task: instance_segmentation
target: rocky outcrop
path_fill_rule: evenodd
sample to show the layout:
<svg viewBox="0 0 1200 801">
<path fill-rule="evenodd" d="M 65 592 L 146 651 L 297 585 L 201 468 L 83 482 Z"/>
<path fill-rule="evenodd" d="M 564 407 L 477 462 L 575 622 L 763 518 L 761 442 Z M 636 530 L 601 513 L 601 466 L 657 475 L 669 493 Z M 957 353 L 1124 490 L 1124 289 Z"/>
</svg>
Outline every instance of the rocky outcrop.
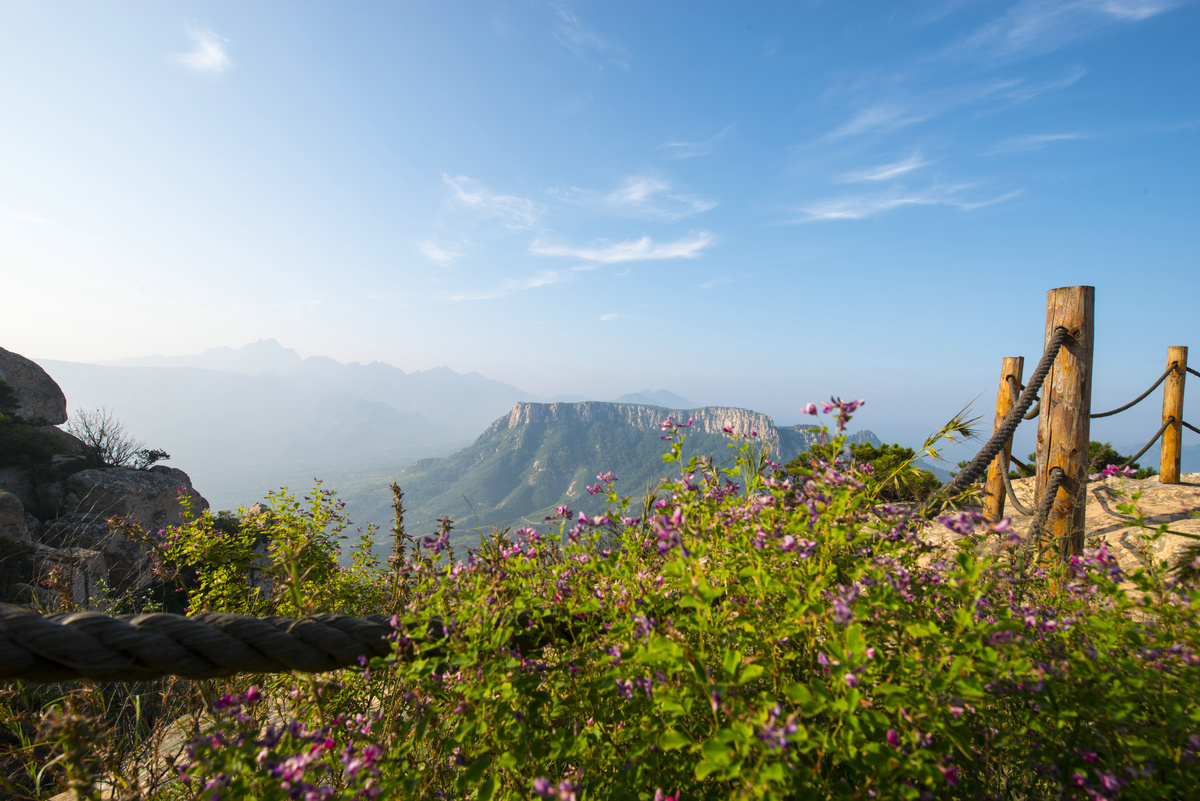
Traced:
<svg viewBox="0 0 1200 801">
<path fill-rule="evenodd" d="M 40 421 L 50 425 L 58 425 L 67 422 L 66 399 L 60 387 L 42 368 L 32 361 L 18 354 L 0 348 L 0 379 L 6 382 L 15 393 L 18 404 L 17 415 L 30 422 Z"/>
<path fill-rule="evenodd" d="M 184 509 L 180 501 L 181 493 L 188 498 L 195 514 L 208 508 L 208 503 L 192 488 L 190 478 L 181 470 L 164 466 L 154 466 L 147 471 L 124 467 L 115 467 L 84 470 L 73 474 L 66 481 L 65 505 L 75 517 L 82 515 L 94 519 L 125 518 L 147 532 L 153 532 L 181 523 Z"/>
<path fill-rule="evenodd" d="M 42 444 L 37 459 L 0 464 L 0 601 L 34 604 L 45 610 L 87 607 L 145 591 L 155 582 L 154 545 L 160 531 L 183 522 L 185 496 L 193 515 L 208 509 L 208 502 L 196 492 L 186 472 L 161 465 L 143 471 L 125 467 L 88 468 L 81 441 L 48 423 L 64 423 L 67 404 L 59 387 L 39 366 L 19 355 L 0 349 L 0 376 L 17 402 L 17 422 L 10 417 L 0 422 L 16 429 L 28 440 L 35 425 Z"/>
</svg>

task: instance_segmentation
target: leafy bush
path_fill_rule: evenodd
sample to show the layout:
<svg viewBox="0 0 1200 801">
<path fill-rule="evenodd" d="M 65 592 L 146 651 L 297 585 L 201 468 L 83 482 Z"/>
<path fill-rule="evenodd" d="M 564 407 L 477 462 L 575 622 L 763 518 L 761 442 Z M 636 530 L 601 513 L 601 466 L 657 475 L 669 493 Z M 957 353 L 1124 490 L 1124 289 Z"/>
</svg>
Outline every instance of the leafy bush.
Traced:
<svg viewBox="0 0 1200 801">
<path fill-rule="evenodd" d="M 84 444 L 85 454 L 93 466 L 121 467 L 126 466 L 144 471 L 157 462 L 170 459 L 170 455 L 163 450 L 146 448 L 142 442 L 132 437 L 125 429 L 124 423 L 115 417 L 107 408 L 102 407 L 92 411 L 78 409 L 68 424 L 68 431 Z"/>
<path fill-rule="evenodd" d="M 393 655 L 332 676 L 241 678 L 209 695 L 211 726 L 189 746 L 180 781 L 161 798 L 404 798 L 713 799 L 740 798 L 1182 798 L 1200 781 L 1200 657 L 1196 649 L 1200 590 L 1167 576 L 1158 562 L 1124 577 L 1104 547 L 1062 564 L 1028 565 L 1008 524 L 965 511 L 936 521 L 966 538 L 966 548 L 944 557 L 925 544 L 927 522 L 896 506 L 876 504 L 853 466 L 819 459 L 793 476 L 750 470 L 751 445 L 740 441 L 737 470 L 684 454 L 687 424 L 666 426 L 679 478 L 660 487 L 651 512 L 634 518 L 612 475 L 597 478 L 611 508 L 594 519 L 563 508 L 543 527 L 496 533 L 458 562 L 449 550 L 449 524 L 423 539 L 407 540 L 398 519 L 396 564 L 336 570 L 333 540 L 342 524 L 332 494 L 316 491 L 302 503 L 285 494 L 272 498 L 270 518 L 243 519 L 236 536 L 218 530 L 209 517 L 178 531 L 172 548 L 203 576 L 192 608 L 289 613 L 324 610 L 392 613 L 396 636 Z M 251 569 L 251 534 L 269 527 L 268 569 L 281 590 L 268 597 L 233 585 Z M 972 555 L 983 538 L 1000 541 L 996 561 Z M 620 523 L 617 548 L 597 547 Z M 835 457 L 846 443 L 839 435 L 828 442 Z M 837 402 L 839 431 L 850 414 Z"/>
</svg>

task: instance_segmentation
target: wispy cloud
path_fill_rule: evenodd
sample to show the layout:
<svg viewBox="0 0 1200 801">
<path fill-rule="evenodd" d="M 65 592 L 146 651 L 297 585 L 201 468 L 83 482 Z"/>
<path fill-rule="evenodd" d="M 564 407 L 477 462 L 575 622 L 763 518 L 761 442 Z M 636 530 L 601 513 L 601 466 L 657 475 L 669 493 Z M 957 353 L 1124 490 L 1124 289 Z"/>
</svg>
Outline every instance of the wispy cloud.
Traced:
<svg viewBox="0 0 1200 801">
<path fill-rule="evenodd" d="M 1074 133 L 1060 133 L 1058 134 L 1048 134 L 1034 135 L 1005 139 L 990 150 L 986 154 L 997 154 L 1037 150 L 1057 142 L 1070 141 L 1091 138 L 1087 135 Z"/>
<path fill-rule="evenodd" d="M 730 277 L 720 277 L 715 279 L 699 284 L 699 288 L 707 290 L 723 285 L 731 283 L 735 280 Z"/>
<path fill-rule="evenodd" d="M 896 190 L 874 195 L 864 195 L 836 198 L 813 204 L 799 209 L 805 216 L 794 222 L 811 222 L 841 220 L 859 220 L 907 206 L 949 206 L 967 210 L 971 210 L 1005 201 L 1021 194 L 1022 190 L 1011 191 L 996 197 L 974 200 L 964 197 L 963 192 L 972 185 L 966 184 L 934 186 L 922 191 L 915 192 Z"/>
<path fill-rule="evenodd" d="M 919 153 L 915 153 L 907 159 L 878 166 L 845 173 L 836 179 L 841 182 L 871 182 L 889 180 L 921 168 L 931 163 L 921 157 Z"/>
<path fill-rule="evenodd" d="M 685 159 L 709 155 L 714 151 L 717 143 L 733 132 L 738 124 L 734 123 L 727 126 L 713 136 L 701 141 L 669 141 L 662 144 L 660 148 L 667 150 L 668 157 L 674 159 Z"/>
<path fill-rule="evenodd" d="M 610 41 L 584 26 L 575 13 L 561 3 L 552 4 L 557 16 L 557 22 L 553 31 L 554 37 L 569 50 L 586 62 L 600 69 L 606 62 L 627 71 L 630 69 L 628 52 L 621 46 Z"/>
<path fill-rule="evenodd" d="M 691 194 L 675 191 L 668 182 L 653 176 L 634 176 L 626 179 L 622 186 L 607 195 L 604 200 L 611 208 L 636 215 L 674 221 L 711 210 L 717 206 L 717 202 Z"/>
<path fill-rule="evenodd" d="M 489 300 L 508 296 L 519 292 L 563 282 L 569 278 L 569 273 L 565 274 L 555 270 L 545 270 L 531 277 L 520 279 L 509 279 L 495 289 L 472 293 L 461 293 L 448 296 L 444 299 L 457 302 Z"/>
<path fill-rule="evenodd" d="M 221 74 L 231 67 L 232 63 L 225 49 L 226 40 L 216 34 L 210 27 L 189 26 L 187 32 L 193 43 L 193 48 L 185 53 L 176 54 L 173 58 L 176 63 L 200 73 Z"/>
<path fill-rule="evenodd" d="M 619 318 L 624 315 L 615 312 L 611 312 L 600 315 L 598 319 L 605 322 L 612 321 Z"/>
<path fill-rule="evenodd" d="M 675 190 L 669 182 L 656 175 L 628 176 L 615 190 L 603 192 L 575 187 L 557 190 L 555 194 L 564 201 L 583 206 L 602 213 L 668 221 L 676 221 L 711 210 L 717 206 L 717 202 L 692 194 Z"/>
<path fill-rule="evenodd" d="M 927 120 L 941 111 L 937 108 L 918 109 L 907 104 L 895 101 L 888 101 L 871 105 L 861 110 L 853 117 L 830 133 L 829 138 L 839 138 L 872 132 L 889 131 Z"/>
<path fill-rule="evenodd" d="M 514 195 L 507 195 L 491 192 L 476 181 L 463 176 L 453 177 L 443 174 L 443 182 L 453 190 L 455 200 L 462 205 L 486 216 L 500 219 L 506 226 L 519 229 L 531 228 L 535 225 L 542 212 L 542 208 L 536 203 L 526 198 Z"/>
<path fill-rule="evenodd" d="M 421 240 L 416 243 L 421 253 L 431 260 L 441 264 L 448 265 L 463 255 L 460 251 L 452 250 L 441 246 L 431 240 Z"/>
<path fill-rule="evenodd" d="M 1181 5 L 1183 0 L 1022 0 L 1001 16 L 984 25 L 950 48 L 949 55 L 991 58 L 1011 58 L 1048 52 L 1089 36 L 1113 24 L 1140 22 Z"/>
<path fill-rule="evenodd" d="M 538 255 L 575 258 L 599 264 L 612 264 L 636 261 L 684 258 L 695 258 L 705 249 L 716 243 L 716 238 L 706 230 L 673 242 L 655 243 L 648 235 L 639 239 L 613 243 L 604 242 L 582 247 L 548 244 L 536 239 L 529 247 L 529 252 Z"/>
<path fill-rule="evenodd" d="M 1086 69 L 1076 66 L 1063 75 L 1040 82 L 1033 82 L 1018 78 L 1006 78 L 971 84 L 964 84 L 928 91 L 907 92 L 890 85 L 884 90 L 889 96 L 883 100 L 870 99 L 848 120 L 828 133 L 824 139 L 833 140 L 869 134 L 883 134 L 933 119 L 959 109 L 990 104 L 990 108 L 1004 108 L 1029 101 L 1041 95 L 1067 88 L 1086 75 Z"/>
</svg>

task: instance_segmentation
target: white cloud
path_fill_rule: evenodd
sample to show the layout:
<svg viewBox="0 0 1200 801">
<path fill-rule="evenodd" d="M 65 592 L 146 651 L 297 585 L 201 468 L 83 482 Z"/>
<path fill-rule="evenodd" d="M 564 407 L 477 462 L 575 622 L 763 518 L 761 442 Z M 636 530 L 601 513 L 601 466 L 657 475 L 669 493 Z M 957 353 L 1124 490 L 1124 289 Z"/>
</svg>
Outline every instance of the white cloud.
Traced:
<svg viewBox="0 0 1200 801">
<path fill-rule="evenodd" d="M 461 252 L 444 248 L 430 240 L 420 240 L 417 244 L 421 253 L 431 260 L 442 264 L 449 265 L 455 260 L 463 255 Z"/>
<path fill-rule="evenodd" d="M 463 176 L 452 177 L 443 174 L 443 182 L 452 189 L 457 202 L 484 215 L 501 219 L 508 227 L 522 229 L 534 227 L 542 212 L 541 207 L 529 199 L 513 195 L 505 195 L 491 192 L 475 181 Z"/>
<path fill-rule="evenodd" d="M 708 155 L 712 153 L 717 143 L 723 139 L 736 128 L 736 123 L 727 126 L 713 136 L 705 140 L 695 142 L 685 141 L 670 141 L 659 146 L 668 151 L 668 157 L 674 159 L 685 159 Z"/>
<path fill-rule="evenodd" d="M 710 232 L 702 231 L 686 238 L 666 243 L 656 243 L 647 235 L 640 239 L 608 244 L 599 244 L 583 247 L 576 247 L 564 245 L 552 245 L 536 240 L 529 246 L 529 252 L 538 255 L 576 258 L 600 264 L 613 264 L 633 261 L 674 259 L 679 258 L 695 258 L 702 251 L 716 242 L 715 237 Z"/>
<path fill-rule="evenodd" d="M 570 275 L 554 270 L 546 270 L 531 277 L 523 279 L 508 279 L 501 286 L 494 289 L 475 293 L 461 293 L 449 296 L 445 299 L 458 302 L 488 300 L 509 296 L 518 292 L 559 283 L 567 279 Z"/>
<path fill-rule="evenodd" d="M 853 171 L 839 176 L 837 180 L 844 182 L 860 182 L 888 180 L 927 166 L 930 162 L 922 158 L 919 153 L 914 153 L 910 158 L 901 161 L 874 167 Z"/>
<path fill-rule="evenodd" d="M 833 139 L 876 131 L 888 131 L 926 120 L 940 112 L 940 110 L 915 110 L 904 104 L 891 101 L 872 105 L 862 110 L 850 120 L 837 128 L 828 135 Z"/>
<path fill-rule="evenodd" d="M 1092 34 L 1109 25 L 1125 22 L 1139 22 L 1167 11 L 1181 4 L 1180 0 L 1022 0 L 1001 16 L 991 21 L 951 48 L 950 54 L 1000 58 L 1029 55 L 1051 51 Z"/>
<path fill-rule="evenodd" d="M 731 283 L 735 280 L 730 277 L 720 277 L 700 284 L 698 288 L 705 289 L 712 289 L 722 285 Z"/>
<path fill-rule="evenodd" d="M 563 4 L 552 4 L 559 20 L 553 32 L 556 39 L 582 60 L 598 68 L 602 67 L 604 63 L 609 63 L 624 70 L 629 71 L 629 54 L 623 47 L 609 41 L 595 32 L 585 28 L 577 16 Z"/>
<path fill-rule="evenodd" d="M 624 316 L 618 313 L 606 313 L 599 316 L 598 320 L 608 322 L 617 319 Z"/>
<path fill-rule="evenodd" d="M 945 186 L 935 186 L 919 192 L 892 191 L 872 196 L 857 196 L 832 199 L 798 209 L 807 216 L 796 222 L 811 222 L 841 220 L 860 220 L 906 206 L 949 206 L 967 210 L 975 209 L 1005 201 L 1021 194 L 1021 190 L 1012 191 L 996 197 L 979 201 L 966 199 L 962 195 L 962 191 L 971 187 L 967 184 Z"/>
<path fill-rule="evenodd" d="M 173 56 L 176 63 L 198 72 L 213 74 L 221 74 L 231 67 L 232 63 L 225 50 L 225 40 L 208 27 L 189 26 L 187 32 L 193 43 L 193 50 Z"/>
<path fill-rule="evenodd" d="M 641 216 L 673 221 L 711 210 L 717 203 L 691 194 L 672 192 L 670 184 L 659 178 L 651 176 L 631 176 L 620 187 L 604 197 L 604 203 L 614 210 Z"/>
<path fill-rule="evenodd" d="M 1086 135 L 1073 133 L 1061 133 L 1059 134 L 1045 134 L 1011 138 L 1003 140 L 990 150 L 987 154 L 996 154 L 1036 150 L 1057 142 L 1077 140 L 1090 138 Z"/>
</svg>

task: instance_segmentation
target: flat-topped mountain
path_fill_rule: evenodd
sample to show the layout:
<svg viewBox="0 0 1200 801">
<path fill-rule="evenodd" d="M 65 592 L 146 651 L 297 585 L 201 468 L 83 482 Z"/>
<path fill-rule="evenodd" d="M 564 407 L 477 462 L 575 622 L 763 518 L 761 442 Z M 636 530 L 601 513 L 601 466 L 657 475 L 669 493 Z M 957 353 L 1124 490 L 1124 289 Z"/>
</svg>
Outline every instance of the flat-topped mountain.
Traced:
<svg viewBox="0 0 1200 801">
<path fill-rule="evenodd" d="M 652 406 L 601 402 L 551 403 L 517 402 L 508 414 L 496 420 L 472 445 L 448 457 L 419 460 L 395 477 L 405 493 L 409 533 L 429 533 L 438 518 L 449 516 L 456 520 L 458 542 L 471 545 L 478 540 L 476 530 L 539 522 L 561 505 L 593 515 L 605 507 L 604 499 L 586 492 L 599 473 L 611 471 L 618 476 L 617 490 L 639 501 L 663 479 L 678 471 L 674 465 L 664 465 L 661 458 L 670 446 L 661 440 L 660 425 L 669 415 L 684 423 L 693 418 L 685 444 L 684 456 L 712 454 L 718 461 L 732 463 L 731 438 L 723 432 L 727 427 L 737 434 L 757 433 L 755 441 L 770 449 L 773 459 L 782 464 L 804 451 L 819 438 L 818 429 L 800 426 L 779 427 L 765 414 L 733 407 L 708 407 L 690 410 L 675 410 Z M 881 443 L 870 431 L 853 434 L 850 441 Z"/>
</svg>

